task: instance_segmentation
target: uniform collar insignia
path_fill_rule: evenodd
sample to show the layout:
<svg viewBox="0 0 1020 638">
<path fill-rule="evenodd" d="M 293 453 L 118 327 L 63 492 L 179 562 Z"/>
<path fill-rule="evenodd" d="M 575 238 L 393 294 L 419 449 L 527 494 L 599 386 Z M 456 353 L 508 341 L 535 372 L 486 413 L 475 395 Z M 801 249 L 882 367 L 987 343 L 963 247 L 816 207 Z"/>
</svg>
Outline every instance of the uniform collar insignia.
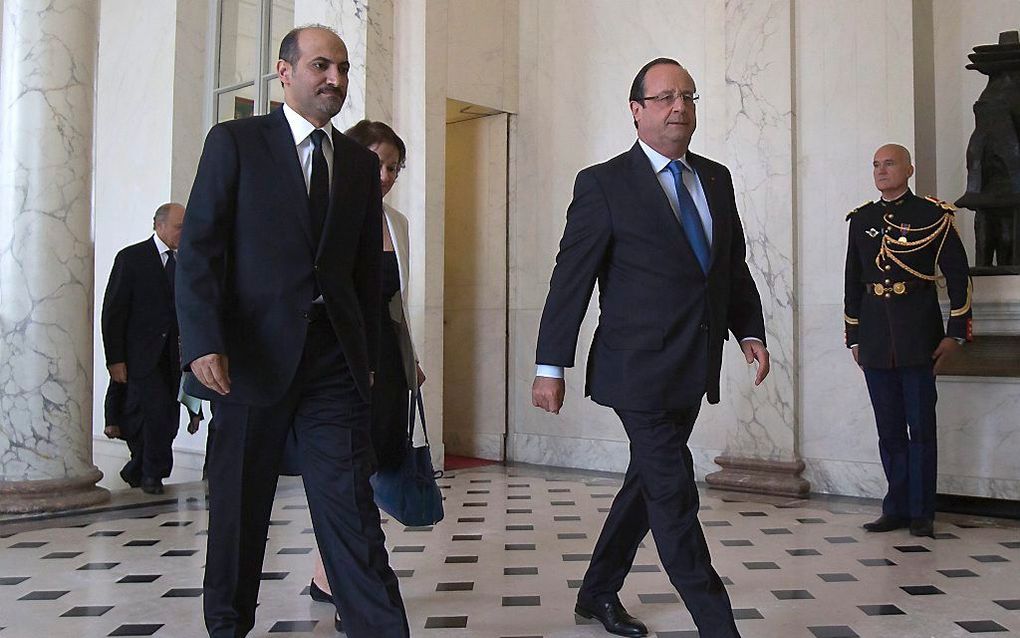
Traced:
<svg viewBox="0 0 1020 638">
<path fill-rule="evenodd" d="M 866 233 L 866 234 L 873 238 L 877 236 L 879 233 L 879 231 L 873 227 L 864 232 Z"/>
</svg>

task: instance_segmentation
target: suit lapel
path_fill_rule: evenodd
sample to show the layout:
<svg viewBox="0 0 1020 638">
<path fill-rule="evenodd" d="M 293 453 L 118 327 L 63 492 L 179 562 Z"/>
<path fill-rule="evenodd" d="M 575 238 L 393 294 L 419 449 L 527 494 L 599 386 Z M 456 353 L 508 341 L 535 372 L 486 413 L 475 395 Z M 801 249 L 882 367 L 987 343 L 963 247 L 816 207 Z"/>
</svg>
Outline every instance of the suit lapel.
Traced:
<svg viewBox="0 0 1020 638">
<path fill-rule="evenodd" d="M 157 278 L 162 281 L 163 286 L 166 292 L 168 298 L 171 293 L 169 282 L 161 256 L 153 238 L 148 241 L 148 249 L 149 257 L 148 261 L 153 272 L 153 278 Z"/>
<path fill-rule="evenodd" d="M 334 128 L 331 140 L 333 148 L 333 170 L 329 204 L 320 243 L 316 251 L 316 258 L 325 243 L 325 238 L 331 235 L 343 221 L 343 215 L 342 202 L 349 201 L 351 182 L 354 167 L 351 155 L 342 151 L 340 141 L 341 134 Z"/>
<path fill-rule="evenodd" d="M 270 155 L 277 167 L 287 201 L 295 202 L 294 207 L 296 220 L 306 238 L 311 249 L 315 249 L 310 220 L 308 194 L 303 173 L 298 158 L 292 133 L 281 107 L 266 118 L 263 133 L 270 150 Z"/>
<path fill-rule="evenodd" d="M 660 184 L 656 175 L 652 170 L 647 157 L 639 144 L 635 143 L 629 154 L 629 163 L 642 209 L 650 210 L 670 230 L 671 234 L 679 240 L 683 241 L 683 230 Z"/>
<path fill-rule="evenodd" d="M 697 264 L 697 258 L 691 246 L 681 223 L 674 211 L 656 175 L 652 170 L 647 156 L 636 142 L 630 153 L 630 162 L 642 208 L 652 210 L 666 228 L 680 249 L 688 252 L 692 260 Z"/>
<path fill-rule="evenodd" d="M 724 195 L 720 192 L 718 183 L 715 174 L 701 156 L 688 152 L 687 157 L 688 161 L 692 167 L 696 171 L 707 201 L 712 222 L 712 241 L 710 249 L 710 262 L 709 271 L 714 266 L 722 233 L 720 218 L 720 213 L 723 209 Z"/>
</svg>

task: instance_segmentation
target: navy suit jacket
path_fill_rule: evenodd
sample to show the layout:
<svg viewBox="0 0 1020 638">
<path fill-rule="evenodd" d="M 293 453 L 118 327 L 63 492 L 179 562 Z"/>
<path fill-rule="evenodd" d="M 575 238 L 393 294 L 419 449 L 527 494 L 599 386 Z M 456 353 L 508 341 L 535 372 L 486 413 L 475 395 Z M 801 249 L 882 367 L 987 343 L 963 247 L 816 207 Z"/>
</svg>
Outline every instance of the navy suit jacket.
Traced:
<svg viewBox="0 0 1020 638">
<path fill-rule="evenodd" d="M 295 377 L 305 343 L 314 288 L 317 281 L 335 332 L 362 397 L 367 401 L 370 395 L 369 372 L 375 368 L 379 326 L 382 204 L 377 155 L 338 132 L 333 133 L 334 162 L 329 208 L 320 240 L 313 238 L 307 191 L 290 128 L 281 108 L 269 114 L 217 124 L 209 131 L 189 201 L 179 250 L 175 284 L 184 366 L 205 354 L 216 353 L 228 355 L 231 392 L 222 398 L 189 376 L 188 393 L 198 397 L 263 407 L 279 401 Z"/>
<path fill-rule="evenodd" d="M 177 366 L 177 326 L 169 282 L 156 245 L 151 238 L 125 248 L 116 255 L 104 297 L 101 318 L 103 341 L 107 365 L 125 362 L 129 377 L 141 377 L 147 375 L 156 367 L 167 348 L 168 341 L 173 342 L 169 351 L 173 364 Z"/>
<path fill-rule="evenodd" d="M 567 367 L 573 366 L 579 329 L 597 281 L 599 288 L 600 317 L 588 358 L 586 394 L 598 403 L 620 409 L 639 410 L 681 409 L 699 404 L 706 392 L 711 403 L 719 402 L 719 379 L 723 343 L 730 331 L 738 338 L 753 337 L 766 341 L 760 297 L 745 261 L 745 240 L 735 201 L 731 176 L 725 166 L 689 152 L 686 157 L 701 179 L 713 222 L 711 262 L 707 275 L 701 268 L 643 150 L 637 142 L 628 152 L 579 172 L 541 321 L 536 362 Z"/>
</svg>

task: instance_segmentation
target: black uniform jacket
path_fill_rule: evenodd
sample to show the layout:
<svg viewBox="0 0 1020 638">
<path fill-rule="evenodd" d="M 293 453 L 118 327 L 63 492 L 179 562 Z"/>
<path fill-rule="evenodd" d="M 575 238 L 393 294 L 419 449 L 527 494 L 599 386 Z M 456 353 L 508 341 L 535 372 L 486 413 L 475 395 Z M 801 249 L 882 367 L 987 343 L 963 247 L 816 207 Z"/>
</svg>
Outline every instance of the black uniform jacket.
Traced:
<svg viewBox="0 0 1020 638">
<path fill-rule="evenodd" d="M 697 405 L 706 392 L 711 403 L 719 402 L 719 378 L 723 343 L 731 330 L 738 338 L 751 336 L 766 340 L 760 297 L 745 261 L 745 241 L 734 198 L 731 176 L 725 166 L 689 152 L 686 156 L 702 182 L 712 218 L 713 238 L 709 273 L 704 273 L 639 143 L 627 152 L 578 173 L 542 318 L 536 356 L 537 363 L 569 367 L 573 365 L 580 325 L 597 281 L 599 288 L 599 322 L 588 357 L 586 392 L 595 402 L 621 409 L 646 410 L 678 409 Z"/>
<path fill-rule="evenodd" d="M 151 238 L 123 249 L 116 255 L 104 297 L 101 318 L 103 341 L 107 365 L 125 362 L 129 377 L 141 377 L 150 373 L 156 366 L 171 340 L 169 353 L 175 366 L 177 362 L 177 325 L 169 282 L 155 241 Z"/>
<path fill-rule="evenodd" d="M 329 207 L 320 240 L 313 239 L 307 189 L 289 125 L 281 108 L 269 114 L 220 123 L 209 131 L 189 201 L 179 250 L 175 284 L 184 365 L 208 353 L 228 354 L 231 394 L 221 398 L 189 376 L 186 391 L 196 397 L 259 406 L 275 404 L 291 384 L 299 365 L 308 328 L 310 307 L 317 281 L 335 332 L 362 397 L 369 400 L 369 373 L 376 361 L 380 315 L 381 196 L 377 155 L 338 132 L 333 133 L 334 162 Z"/>
<path fill-rule="evenodd" d="M 892 203 L 882 200 L 867 203 L 848 214 L 849 234 L 845 273 L 845 330 L 847 346 L 859 345 L 859 362 L 863 367 L 886 368 L 926 364 L 944 336 L 969 339 L 971 320 L 971 289 L 967 255 L 955 227 L 952 207 L 938 200 L 918 197 L 909 191 Z M 937 290 L 942 281 L 937 271 L 942 272 L 951 304 L 950 318 L 944 328 Z"/>
</svg>

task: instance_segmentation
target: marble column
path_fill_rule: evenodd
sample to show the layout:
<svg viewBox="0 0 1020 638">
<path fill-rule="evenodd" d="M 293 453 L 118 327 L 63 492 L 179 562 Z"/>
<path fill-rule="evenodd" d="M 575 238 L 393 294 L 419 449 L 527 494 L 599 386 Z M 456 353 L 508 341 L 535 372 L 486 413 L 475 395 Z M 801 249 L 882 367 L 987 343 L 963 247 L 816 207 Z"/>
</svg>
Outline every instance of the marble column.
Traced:
<svg viewBox="0 0 1020 638">
<path fill-rule="evenodd" d="M 348 94 L 344 107 L 334 119 L 334 124 L 343 130 L 365 118 L 392 122 L 392 85 L 393 19 L 394 11 L 393 0 L 296 0 L 294 17 L 296 26 L 313 23 L 323 24 L 336 30 L 346 43 L 351 64 Z"/>
<path fill-rule="evenodd" d="M 3 0 L 2 52 L 0 56 L 0 104 L 4 105 L 0 128 L 0 409 L 0 512 L 31 512 L 82 507 L 108 500 L 109 493 L 95 485 L 102 475 L 92 462 L 92 334 L 93 250 L 91 223 L 93 95 L 97 32 L 98 0 Z"/>
<path fill-rule="evenodd" d="M 797 496 L 809 492 L 809 484 L 798 476 L 805 466 L 797 457 L 798 392 L 796 340 L 795 231 L 793 161 L 792 5 L 790 0 L 726 0 L 725 64 L 727 126 L 725 145 L 747 242 L 747 260 L 762 297 L 772 372 L 762 386 L 753 387 L 754 367 L 727 365 L 727 381 L 738 423 L 728 438 L 725 453 L 715 460 L 724 470 L 705 477 L 708 483 L 717 487 Z"/>
</svg>

